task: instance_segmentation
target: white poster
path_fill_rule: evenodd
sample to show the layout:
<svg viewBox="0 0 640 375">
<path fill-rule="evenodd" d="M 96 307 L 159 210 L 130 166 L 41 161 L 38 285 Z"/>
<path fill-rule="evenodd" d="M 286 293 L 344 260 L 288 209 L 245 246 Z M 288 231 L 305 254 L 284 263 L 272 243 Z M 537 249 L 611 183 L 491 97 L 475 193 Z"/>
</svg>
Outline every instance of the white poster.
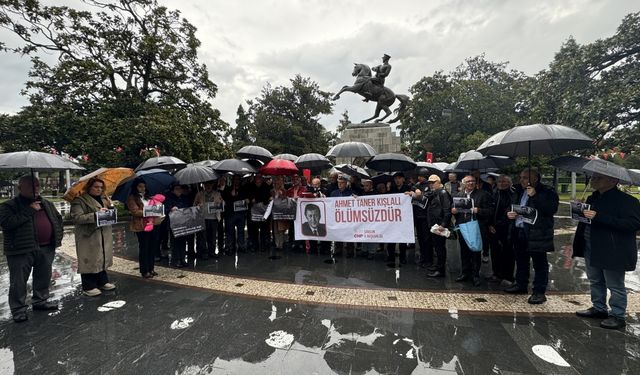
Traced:
<svg viewBox="0 0 640 375">
<path fill-rule="evenodd" d="M 584 215 L 584 211 L 586 210 L 590 210 L 590 204 L 575 201 L 571 201 L 570 203 L 572 219 L 576 220 L 580 222 L 583 222 L 587 224 L 591 224 L 591 219 L 585 217 Z"/>
<path fill-rule="evenodd" d="M 357 197 L 307 198 L 299 198 L 297 202 L 297 214 L 294 222 L 295 240 L 310 240 L 352 242 L 392 243 L 414 243 L 415 239 L 411 198 L 403 194 L 387 194 Z"/>
<path fill-rule="evenodd" d="M 117 223 L 117 211 L 114 207 L 113 209 L 109 209 L 105 211 L 100 211 L 96 212 L 96 221 L 97 227 L 108 226 L 113 225 Z"/>
</svg>

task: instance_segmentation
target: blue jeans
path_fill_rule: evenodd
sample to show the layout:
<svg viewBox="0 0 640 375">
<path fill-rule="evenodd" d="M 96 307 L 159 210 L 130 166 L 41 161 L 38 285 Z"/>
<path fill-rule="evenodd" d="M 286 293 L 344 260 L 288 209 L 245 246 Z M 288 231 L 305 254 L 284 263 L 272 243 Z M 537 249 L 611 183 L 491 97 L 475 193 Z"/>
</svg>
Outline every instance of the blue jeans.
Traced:
<svg viewBox="0 0 640 375">
<path fill-rule="evenodd" d="M 608 311 L 606 302 L 607 294 L 607 287 L 611 292 L 611 296 L 609 300 L 609 304 L 612 316 L 624 319 L 627 305 L 627 294 L 625 286 L 625 271 L 619 270 L 608 270 L 590 266 L 590 252 L 588 248 L 585 251 L 586 272 L 590 283 L 591 300 L 594 308 L 600 311 Z"/>
</svg>

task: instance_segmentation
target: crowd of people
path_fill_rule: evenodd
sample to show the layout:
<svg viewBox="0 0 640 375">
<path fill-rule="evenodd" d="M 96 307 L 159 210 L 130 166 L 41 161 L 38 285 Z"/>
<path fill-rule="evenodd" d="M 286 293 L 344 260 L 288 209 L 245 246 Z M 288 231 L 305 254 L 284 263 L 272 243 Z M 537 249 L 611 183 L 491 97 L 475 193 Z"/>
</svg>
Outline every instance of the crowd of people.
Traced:
<svg viewBox="0 0 640 375">
<path fill-rule="evenodd" d="M 204 183 L 201 188 L 173 183 L 163 197 L 149 196 L 143 179 L 135 179 L 125 206 L 131 214 L 129 228 L 138 238 L 140 274 L 145 278 L 157 276 L 154 265 L 171 251 L 171 266 L 184 267 L 198 257 L 203 260 L 241 252 L 294 251 L 364 257 L 373 260 L 378 252 L 386 252 L 386 262 L 408 263 L 407 247 L 414 239 L 395 244 L 312 241 L 295 240 L 292 220 L 256 220 L 250 213 L 253 205 L 284 197 L 293 198 L 343 197 L 385 194 L 403 194 L 411 196 L 417 244 L 414 261 L 425 269 L 426 278 L 445 278 L 448 269 L 461 269 L 454 281 L 479 285 L 485 281 L 502 284 L 506 293 L 529 294 L 530 263 L 534 271 L 530 304 L 541 304 L 546 301 L 549 273 L 548 253 L 554 251 L 554 215 L 558 209 L 559 197 L 552 188 L 541 183 L 540 172 L 532 168 L 521 171 L 517 185 L 505 174 L 484 181 L 476 170 L 460 179 L 451 172 L 444 184 L 439 176 L 421 167 L 412 177 L 396 171 L 390 181 L 380 183 L 335 172 L 327 180 L 316 177 L 307 182 L 304 176 L 295 175 L 290 178 L 255 175 L 244 179 L 238 175 Z M 591 224 L 579 223 L 574 243 L 574 256 L 585 257 L 593 305 L 590 309 L 576 312 L 580 317 L 601 318 L 604 328 L 619 328 L 625 325 L 626 299 L 624 272 L 635 269 L 637 258 L 636 232 L 640 229 L 640 202 L 617 188 L 618 180 L 597 174 L 590 179 L 594 192 L 586 201 L 592 205 L 583 215 L 591 220 Z M 0 205 L 0 221 L 4 234 L 4 248 L 10 271 L 9 303 L 14 320 L 20 322 L 27 320 L 26 283 L 33 268 L 33 296 L 31 300 L 34 310 L 57 310 L 57 304 L 49 302 L 49 285 L 54 249 L 60 245 L 62 236 L 62 219 L 51 203 L 39 196 L 38 179 L 27 175 L 19 179 L 19 196 Z M 111 226 L 96 227 L 95 213 L 109 209 L 114 205 L 104 193 L 105 182 L 95 177 L 88 182 L 84 193 L 72 202 L 71 216 L 75 224 L 78 271 L 81 275 L 83 293 L 89 297 L 117 287 L 110 282 L 106 271 L 113 262 Z M 169 216 L 150 218 L 144 216 L 144 206 L 163 202 L 165 212 L 212 203 L 223 210 L 204 210 L 205 229 L 195 234 L 176 237 L 170 232 Z M 471 246 L 463 234 L 455 230 L 459 225 L 477 221 L 482 243 L 481 249 Z M 460 265 L 448 265 L 445 233 L 459 242 Z M 330 230 L 319 224 L 319 213 L 310 204 L 304 213 L 311 233 Z M 524 206 L 537 210 L 537 219 L 531 223 L 512 209 L 513 205 Z M 454 198 L 472 199 L 471 209 L 464 210 L 454 205 Z M 493 274 L 480 278 L 481 264 L 490 260 Z M 607 307 L 607 287 L 612 294 Z"/>
</svg>

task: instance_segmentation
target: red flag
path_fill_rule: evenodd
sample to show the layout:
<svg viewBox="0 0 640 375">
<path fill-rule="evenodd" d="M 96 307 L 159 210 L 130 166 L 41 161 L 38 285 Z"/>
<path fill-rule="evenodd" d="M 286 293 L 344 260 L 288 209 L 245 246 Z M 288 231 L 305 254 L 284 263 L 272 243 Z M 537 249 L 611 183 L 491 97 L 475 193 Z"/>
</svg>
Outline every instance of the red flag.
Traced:
<svg viewBox="0 0 640 375">
<path fill-rule="evenodd" d="M 433 161 L 433 153 L 431 152 L 426 152 L 425 161 L 429 163 L 432 163 Z"/>
</svg>

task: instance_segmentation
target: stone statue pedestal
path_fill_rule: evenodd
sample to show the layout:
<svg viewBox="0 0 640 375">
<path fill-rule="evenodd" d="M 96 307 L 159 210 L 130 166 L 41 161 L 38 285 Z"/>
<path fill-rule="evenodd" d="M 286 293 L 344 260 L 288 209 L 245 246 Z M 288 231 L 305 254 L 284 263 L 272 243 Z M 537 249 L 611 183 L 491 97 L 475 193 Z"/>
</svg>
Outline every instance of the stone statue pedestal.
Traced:
<svg viewBox="0 0 640 375">
<path fill-rule="evenodd" d="M 373 147 L 378 154 L 393 152 L 400 152 L 401 146 L 400 136 L 396 135 L 389 124 L 385 123 L 353 123 L 348 125 L 342 134 L 338 143 L 354 141 L 367 143 Z M 351 163 L 352 160 L 348 158 L 336 158 L 336 164 Z"/>
</svg>

